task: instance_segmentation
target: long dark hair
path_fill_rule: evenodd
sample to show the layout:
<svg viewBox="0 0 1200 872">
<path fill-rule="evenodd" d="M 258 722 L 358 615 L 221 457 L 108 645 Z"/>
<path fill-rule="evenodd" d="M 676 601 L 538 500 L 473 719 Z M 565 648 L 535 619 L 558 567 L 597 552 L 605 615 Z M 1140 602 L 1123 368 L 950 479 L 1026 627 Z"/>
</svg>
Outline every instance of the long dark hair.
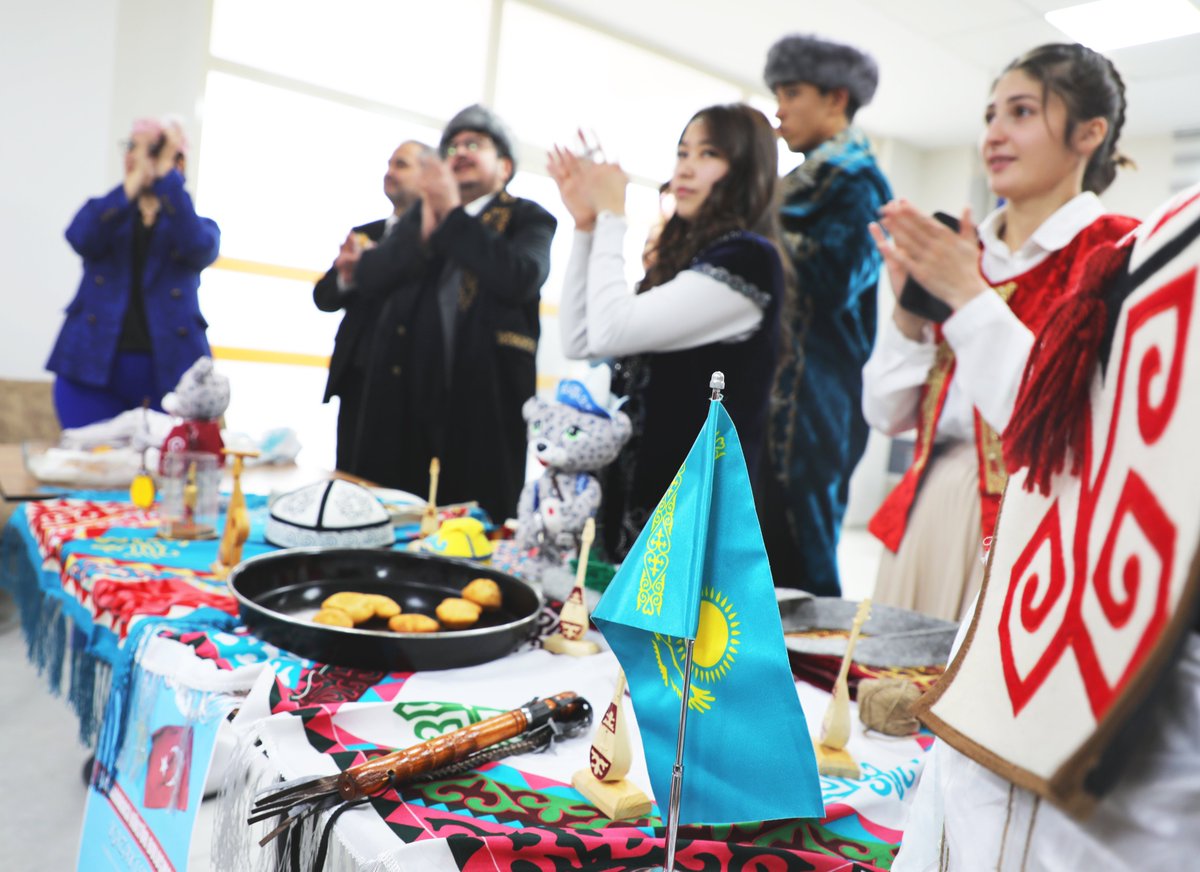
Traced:
<svg viewBox="0 0 1200 872">
<path fill-rule="evenodd" d="M 729 163 L 727 174 L 716 182 L 697 215 L 691 221 L 674 214 L 665 224 L 653 251 L 653 263 L 638 287 L 639 292 L 667 282 L 684 269 L 704 247 L 719 237 L 733 230 L 749 230 L 765 237 L 779 247 L 780 234 L 776 194 L 778 171 L 778 154 L 775 134 L 769 122 L 761 112 L 743 103 L 710 106 L 697 112 L 687 123 L 704 122 L 707 138 Z"/>
<path fill-rule="evenodd" d="M 1065 140 L 1068 145 L 1077 124 L 1095 118 L 1103 118 L 1109 123 L 1106 138 L 1090 157 L 1083 179 L 1083 190 L 1101 193 L 1111 185 L 1118 167 L 1133 166 L 1133 162 L 1117 151 L 1117 144 L 1125 119 L 1126 104 L 1124 83 L 1114 66 L 1105 56 L 1080 44 L 1052 43 L 1034 48 L 1010 63 L 1004 72 L 1020 70 L 1043 85 L 1043 105 L 1050 91 L 1059 96 L 1066 106 L 1068 119 L 1065 131 Z"/>
</svg>

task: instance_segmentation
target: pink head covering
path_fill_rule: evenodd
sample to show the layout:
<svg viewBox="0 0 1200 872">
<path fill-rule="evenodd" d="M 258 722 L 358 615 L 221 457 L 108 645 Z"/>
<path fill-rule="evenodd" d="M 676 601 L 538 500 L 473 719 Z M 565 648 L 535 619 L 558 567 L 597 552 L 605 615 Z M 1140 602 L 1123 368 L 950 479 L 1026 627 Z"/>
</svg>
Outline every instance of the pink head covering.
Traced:
<svg viewBox="0 0 1200 872">
<path fill-rule="evenodd" d="M 131 130 L 134 135 L 144 133 L 156 138 L 169 128 L 174 130 L 178 139 L 178 152 L 186 157 L 189 149 L 189 143 L 180 118 L 174 115 L 168 115 L 161 118 L 141 118 L 134 121 Z"/>
</svg>

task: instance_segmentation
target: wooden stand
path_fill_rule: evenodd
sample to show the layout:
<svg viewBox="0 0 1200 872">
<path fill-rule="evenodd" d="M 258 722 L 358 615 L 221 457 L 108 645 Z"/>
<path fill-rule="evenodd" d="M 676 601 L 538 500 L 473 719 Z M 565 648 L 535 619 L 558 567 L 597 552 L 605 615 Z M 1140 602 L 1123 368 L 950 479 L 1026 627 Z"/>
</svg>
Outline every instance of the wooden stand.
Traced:
<svg viewBox="0 0 1200 872">
<path fill-rule="evenodd" d="M 217 533 L 212 526 L 205 524 L 199 524 L 188 521 L 171 523 L 165 532 L 161 531 L 157 534 L 160 538 L 183 540 L 205 540 L 217 538 Z"/>
<path fill-rule="evenodd" d="M 871 599 L 867 598 L 861 602 L 854 619 L 841 665 L 833 690 L 833 696 L 823 718 L 819 743 L 814 743 L 819 773 L 831 777 L 860 778 L 860 770 L 855 760 L 845 749 L 850 733 L 848 674 L 855 645 L 863 624 L 869 616 Z"/>
<path fill-rule="evenodd" d="M 420 537 L 427 537 L 436 533 L 439 527 L 439 520 L 436 499 L 438 480 L 440 473 L 440 460 L 435 457 L 431 459 L 429 470 L 430 483 L 428 503 L 422 515 L 419 530 Z"/>
<path fill-rule="evenodd" d="M 611 820 L 635 819 L 645 817 L 653 806 L 647 795 L 625 777 L 629 769 L 632 756 L 623 714 L 623 700 L 626 682 L 623 671 L 619 676 L 615 693 L 597 729 L 590 751 L 590 768 L 578 770 L 572 777 L 572 785 Z"/>
<path fill-rule="evenodd" d="M 560 615 L 560 631 L 546 638 L 543 643 L 544 648 L 552 653 L 573 656 L 591 656 L 601 651 L 599 644 L 584 638 L 589 622 L 589 615 L 584 594 L 584 584 L 589 550 L 595 534 L 595 524 L 593 518 L 588 518 L 583 529 L 575 584 L 562 608 Z"/>
<path fill-rule="evenodd" d="M 242 549 L 250 531 L 249 515 L 241 485 L 241 476 L 245 457 L 258 457 L 260 452 L 253 450 L 243 451 L 224 449 L 224 453 L 234 457 L 232 473 L 233 485 L 217 559 L 211 566 L 211 570 L 218 579 L 224 580 L 235 565 L 241 562 Z"/>
<path fill-rule="evenodd" d="M 543 642 L 543 648 L 551 653 L 578 657 L 589 656 L 599 653 L 601 647 L 596 643 L 588 639 L 576 640 L 568 639 L 560 633 L 556 633 L 547 637 Z"/>
<path fill-rule="evenodd" d="M 623 779 L 616 782 L 605 782 L 595 779 L 588 769 L 576 771 L 572 778 L 572 786 L 580 792 L 586 799 L 611 820 L 641 819 L 648 815 L 652 807 L 652 803 L 646 794 L 629 781 Z"/>
<path fill-rule="evenodd" d="M 815 754 L 819 773 L 827 777 L 841 777 L 858 780 L 861 776 L 860 768 L 851 754 L 844 749 L 836 749 L 825 746 L 819 743 L 814 743 Z"/>
</svg>

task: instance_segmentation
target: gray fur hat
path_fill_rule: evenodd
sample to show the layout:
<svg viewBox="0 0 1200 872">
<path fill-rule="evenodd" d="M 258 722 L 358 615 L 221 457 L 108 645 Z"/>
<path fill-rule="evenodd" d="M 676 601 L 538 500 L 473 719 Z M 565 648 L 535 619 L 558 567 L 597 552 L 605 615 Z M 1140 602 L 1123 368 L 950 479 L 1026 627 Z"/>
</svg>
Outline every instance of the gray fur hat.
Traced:
<svg viewBox="0 0 1200 872">
<path fill-rule="evenodd" d="M 875 92 L 879 76 L 877 64 L 871 56 L 853 47 L 821 39 L 811 35 L 794 34 L 781 38 L 769 50 L 763 78 L 772 91 L 779 85 L 796 82 L 808 83 L 824 89 L 846 88 L 852 101 L 860 107 L 869 104 Z"/>
<path fill-rule="evenodd" d="M 444 159 L 452 138 L 463 131 L 473 131 L 484 134 L 491 138 L 495 144 L 499 155 L 512 161 L 514 176 L 516 171 L 516 161 L 513 153 L 511 137 L 507 127 L 494 112 L 480 104 L 473 104 L 460 111 L 452 118 L 443 131 L 439 146 L 439 153 Z"/>
</svg>

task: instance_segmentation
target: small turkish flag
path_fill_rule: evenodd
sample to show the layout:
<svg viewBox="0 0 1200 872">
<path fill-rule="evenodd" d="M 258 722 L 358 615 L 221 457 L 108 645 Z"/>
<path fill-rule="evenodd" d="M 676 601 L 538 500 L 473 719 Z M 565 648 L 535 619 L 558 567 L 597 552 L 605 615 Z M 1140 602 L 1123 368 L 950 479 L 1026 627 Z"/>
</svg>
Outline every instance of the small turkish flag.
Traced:
<svg viewBox="0 0 1200 872">
<path fill-rule="evenodd" d="M 163 726 L 153 734 L 151 751 L 149 756 L 143 804 L 146 809 L 157 809 L 173 807 L 181 811 L 187 811 L 192 747 L 192 728 L 188 726 Z"/>
</svg>

